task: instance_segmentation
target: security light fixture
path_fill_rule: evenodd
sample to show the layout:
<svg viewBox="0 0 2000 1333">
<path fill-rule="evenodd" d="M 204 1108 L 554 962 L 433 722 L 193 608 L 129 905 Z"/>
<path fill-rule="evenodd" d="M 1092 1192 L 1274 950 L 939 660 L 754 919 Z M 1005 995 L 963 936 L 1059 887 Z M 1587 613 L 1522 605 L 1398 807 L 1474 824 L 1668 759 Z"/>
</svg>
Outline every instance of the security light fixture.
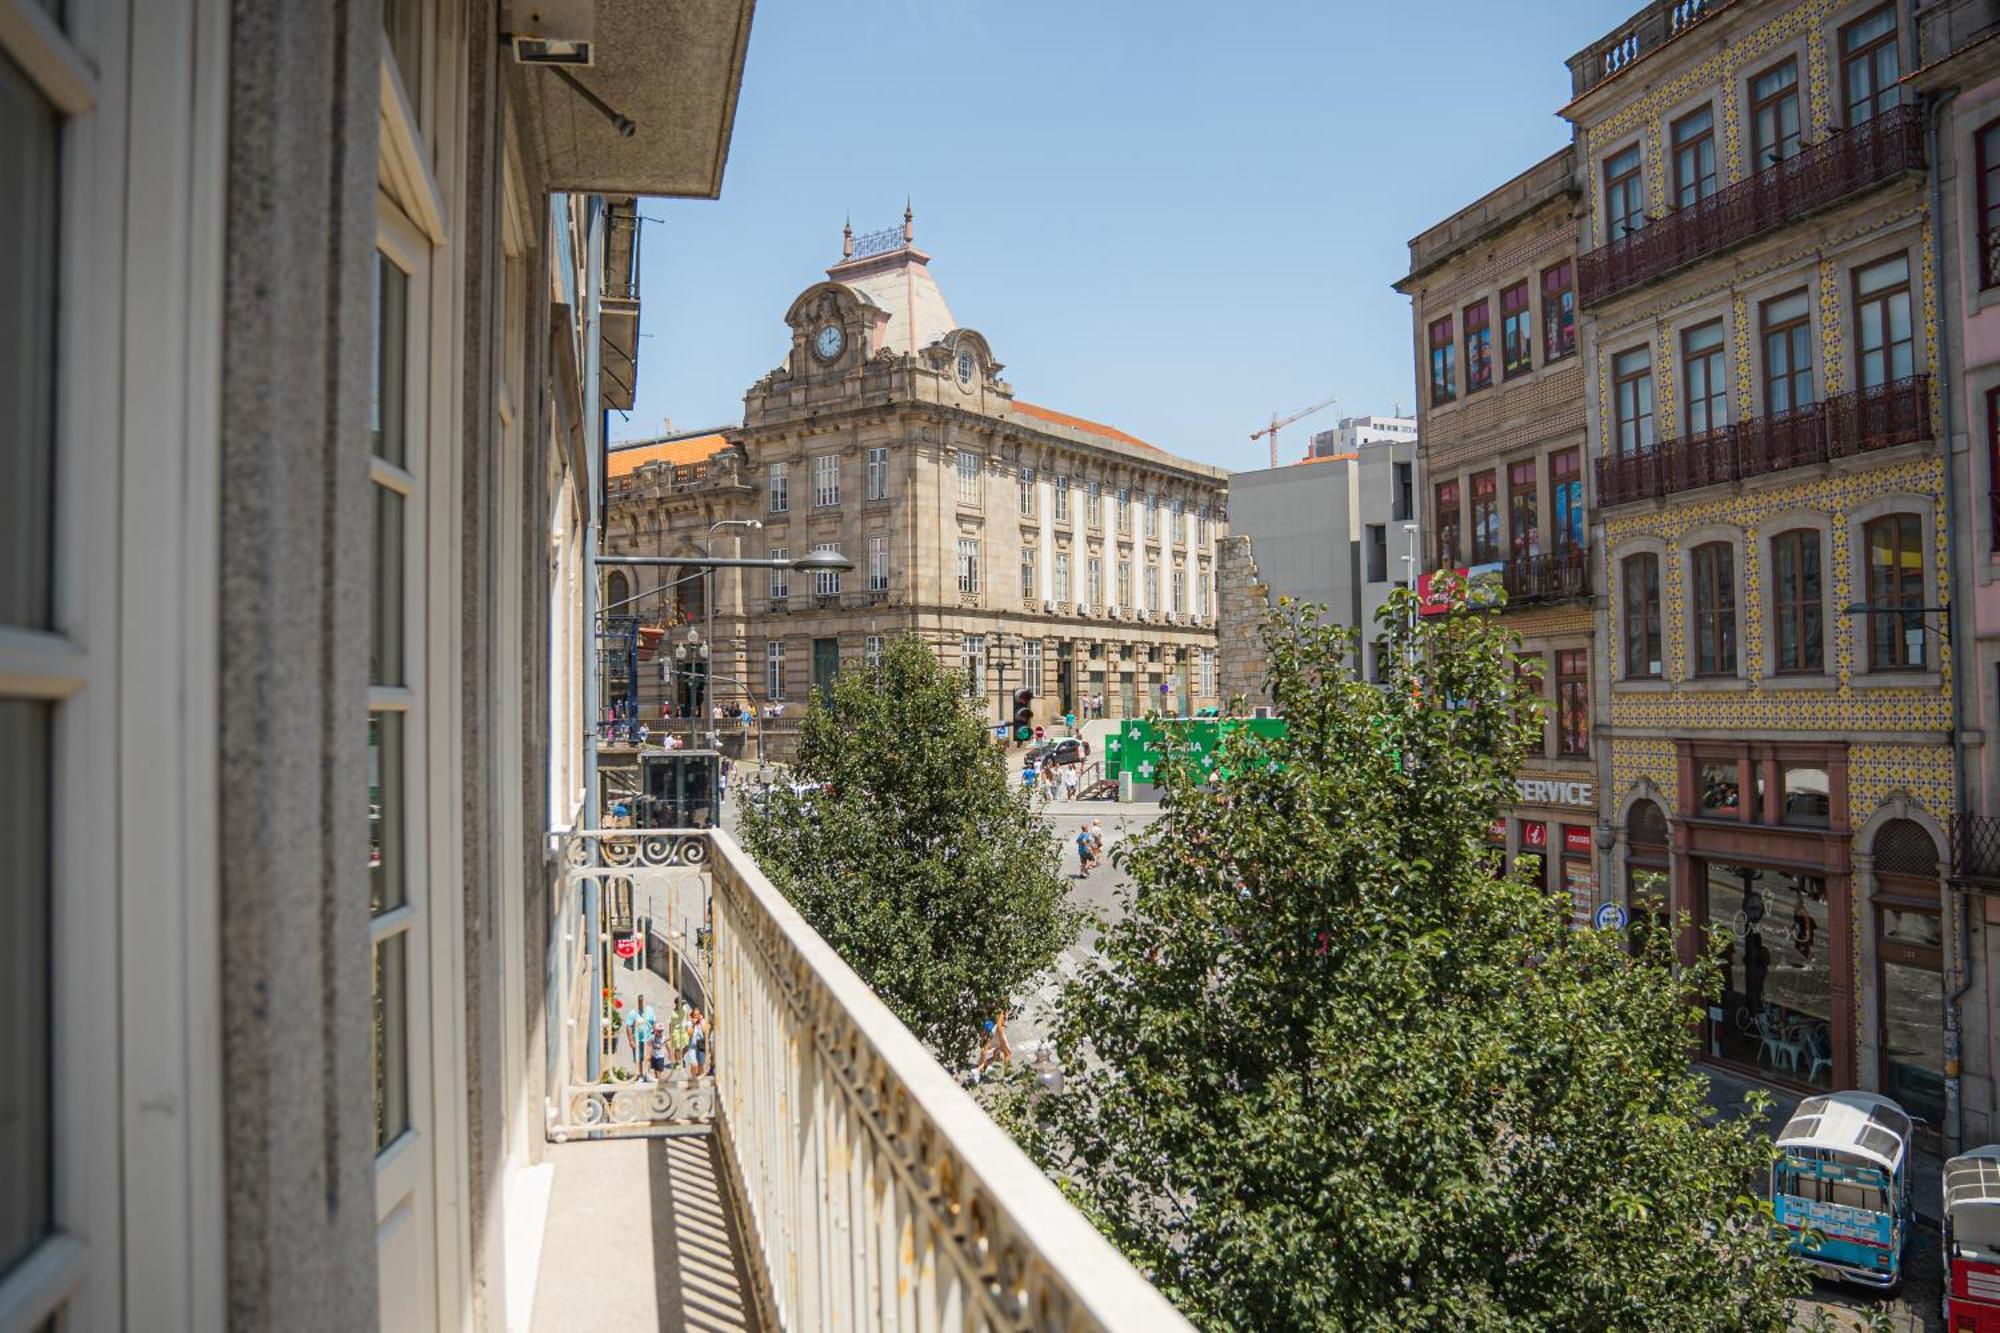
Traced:
<svg viewBox="0 0 2000 1333">
<path fill-rule="evenodd" d="M 788 562 L 789 568 L 802 572 L 850 572 L 856 567 L 853 561 L 837 551 L 824 550 L 810 552 Z"/>
<path fill-rule="evenodd" d="M 596 0 L 510 0 L 502 19 L 518 63 L 558 66 L 594 65 L 594 32 Z"/>
</svg>

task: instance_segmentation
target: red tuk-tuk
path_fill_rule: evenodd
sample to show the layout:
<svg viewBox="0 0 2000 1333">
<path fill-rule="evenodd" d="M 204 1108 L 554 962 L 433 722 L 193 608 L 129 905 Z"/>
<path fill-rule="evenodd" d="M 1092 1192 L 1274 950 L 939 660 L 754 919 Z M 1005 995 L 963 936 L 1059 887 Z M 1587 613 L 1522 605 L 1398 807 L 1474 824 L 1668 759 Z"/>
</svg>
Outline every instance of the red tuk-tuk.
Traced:
<svg viewBox="0 0 2000 1333">
<path fill-rule="evenodd" d="M 2000 1333 L 2000 1145 L 1986 1145 L 1946 1162 L 1943 1173 L 1943 1249 L 1948 1269 L 1947 1326 L 1951 1333 Z"/>
</svg>

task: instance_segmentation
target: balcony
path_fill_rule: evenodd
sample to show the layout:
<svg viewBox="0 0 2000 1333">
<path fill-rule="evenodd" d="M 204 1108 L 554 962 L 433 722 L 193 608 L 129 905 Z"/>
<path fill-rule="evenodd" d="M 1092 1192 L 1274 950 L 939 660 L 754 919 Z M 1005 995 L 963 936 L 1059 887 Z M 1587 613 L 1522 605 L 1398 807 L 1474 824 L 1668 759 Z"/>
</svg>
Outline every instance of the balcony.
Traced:
<svg viewBox="0 0 2000 1333">
<path fill-rule="evenodd" d="M 1859 389 L 1786 413 L 1750 420 L 1689 437 L 1667 440 L 1636 454 L 1599 457 L 1596 462 L 1597 502 L 1600 508 L 1660 498 L 1696 488 L 1737 481 L 1931 438 L 1929 376 L 1920 374 L 1871 389 Z"/>
<path fill-rule="evenodd" d="M 1587 597 L 1591 591 L 1588 550 L 1580 546 L 1565 550 L 1523 558 L 1510 559 L 1506 564 L 1503 577 L 1509 608 Z"/>
<path fill-rule="evenodd" d="M 1956 883 L 2000 889 L 2000 817 L 1961 812 L 1952 819 L 1950 831 L 1951 851 L 1950 879 Z"/>
<path fill-rule="evenodd" d="M 1586 308 L 1731 247 L 1780 228 L 1871 187 L 1924 165 L 1922 118 L 1918 107 L 1907 104 L 1888 110 L 1860 126 L 1833 135 L 1690 206 L 1669 214 L 1580 257 L 1578 267 L 1579 298 Z"/>
<path fill-rule="evenodd" d="M 600 317 L 602 322 L 601 387 L 606 407 L 630 411 L 637 377 L 636 361 L 638 340 L 641 221 L 635 198 L 625 197 L 607 201 L 605 219 L 605 250 L 601 289 Z"/>
<path fill-rule="evenodd" d="M 585 1201 L 571 1210 L 552 1206 L 541 1271 L 589 1297 L 594 1283 L 640 1279 L 648 1306 L 669 1310 L 690 1296 L 760 1313 L 749 1325 L 801 1329 L 1058 1328 L 1066 1330 L 1187 1330 L 1188 1324 L 1072 1206 L 774 888 L 728 835 L 697 831 L 612 832 L 574 834 L 560 841 L 561 884 L 551 925 L 548 1137 L 557 1143 L 556 1197 Z M 711 1068 L 644 1085 L 617 1078 L 618 1044 L 602 1040 L 603 989 L 688 997 L 712 1018 Z M 605 904 L 615 899 L 649 921 L 646 972 L 613 963 L 604 938 Z M 605 1229 L 604 1218 L 630 1216 L 634 1225 Z"/>
<path fill-rule="evenodd" d="M 1656 0 L 1614 31 L 1567 61 L 1572 77 L 1572 98 L 1579 97 L 1640 59 L 1677 38 L 1702 21 L 1727 8 L 1735 0 Z"/>
</svg>

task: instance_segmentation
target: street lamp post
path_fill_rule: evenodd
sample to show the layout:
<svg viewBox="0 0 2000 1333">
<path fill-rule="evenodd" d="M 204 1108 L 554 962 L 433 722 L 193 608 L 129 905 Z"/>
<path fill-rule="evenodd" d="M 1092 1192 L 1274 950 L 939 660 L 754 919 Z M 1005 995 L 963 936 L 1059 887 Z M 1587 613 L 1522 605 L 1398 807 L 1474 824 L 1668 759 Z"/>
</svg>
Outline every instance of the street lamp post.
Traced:
<svg viewBox="0 0 2000 1333">
<path fill-rule="evenodd" d="M 699 558 L 683 557 L 612 555 L 594 555 L 593 564 L 603 566 L 658 567 L 683 567 L 692 565 L 705 572 L 720 568 L 781 568 L 803 573 L 846 572 L 855 569 L 854 562 L 835 550 L 822 550 L 787 559 L 716 557 L 706 554 Z M 716 826 L 720 824 L 719 795 L 719 767 L 711 771 L 711 818 Z M 729 520 L 747 524 L 757 520 Z"/>
</svg>

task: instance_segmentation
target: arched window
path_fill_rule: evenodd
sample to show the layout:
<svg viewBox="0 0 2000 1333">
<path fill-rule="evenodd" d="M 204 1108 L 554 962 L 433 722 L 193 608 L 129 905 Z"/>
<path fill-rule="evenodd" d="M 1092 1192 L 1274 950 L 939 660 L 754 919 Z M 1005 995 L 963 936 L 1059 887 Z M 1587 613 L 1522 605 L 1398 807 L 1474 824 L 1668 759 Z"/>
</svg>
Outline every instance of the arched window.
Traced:
<svg viewBox="0 0 2000 1333">
<path fill-rule="evenodd" d="M 1695 674 L 1699 676 L 1726 676 L 1736 672 L 1736 613 L 1734 595 L 1733 545 L 1717 541 L 1696 546 L 1691 553 L 1691 576 L 1695 637 Z"/>
<path fill-rule="evenodd" d="M 1622 563 L 1625 677 L 1629 679 L 1659 678 L 1663 673 L 1658 556 L 1649 553 L 1627 556 Z"/>
<path fill-rule="evenodd" d="M 1632 806 L 1626 818 L 1626 895 L 1632 930 L 1631 944 L 1634 954 L 1643 950 L 1647 932 L 1666 929 L 1669 922 L 1669 897 L 1670 873 L 1669 826 L 1665 812 L 1655 800 L 1638 800 Z"/>
<path fill-rule="evenodd" d="M 625 605 L 629 600 L 631 595 L 629 578 L 622 572 L 613 570 L 608 579 L 604 608 L 607 614 L 633 614 L 629 606 Z"/>
</svg>

